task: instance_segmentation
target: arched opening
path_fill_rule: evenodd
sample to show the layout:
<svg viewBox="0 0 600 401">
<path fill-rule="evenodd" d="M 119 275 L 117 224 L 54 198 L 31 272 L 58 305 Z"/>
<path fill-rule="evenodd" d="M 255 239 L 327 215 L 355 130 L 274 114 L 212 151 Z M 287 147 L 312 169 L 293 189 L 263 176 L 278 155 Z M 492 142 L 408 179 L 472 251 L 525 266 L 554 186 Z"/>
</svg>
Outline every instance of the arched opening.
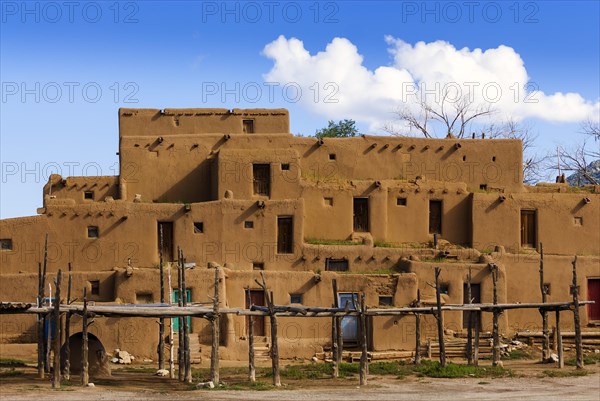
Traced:
<svg viewBox="0 0 600 401">
<path fill-rule="evenodd" d="M 88 334 L 88 350 L 89 376 L 94 377 L 111 376 L 109 360 L 104 347 L 100 340 L 94 334 Z M 82 368 L 82 356 L 83 334 L 80 332 L 71 336 L 69 341 L 70 355 L 70 373 L 75 374 L 81 374 Z M 61 348 L 61 366 L 65 367 L 66 355 L 66 342 Z"/>
</svg>

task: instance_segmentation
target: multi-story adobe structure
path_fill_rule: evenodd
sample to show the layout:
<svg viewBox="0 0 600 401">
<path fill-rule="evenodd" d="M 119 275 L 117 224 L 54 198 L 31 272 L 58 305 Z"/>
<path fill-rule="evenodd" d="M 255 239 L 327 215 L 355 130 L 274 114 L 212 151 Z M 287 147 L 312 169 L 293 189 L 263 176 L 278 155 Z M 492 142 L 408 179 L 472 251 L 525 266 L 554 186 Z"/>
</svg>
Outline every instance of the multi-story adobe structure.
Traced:
<svg viewBox="0 0 600 401">
<path fill-rule="evenodd" d="M 37 292 L 37 268 L 43 252 L 45 233 L 49 233 L 48 276 L 72 263 L 74 298 L 81 300 L 84 286 L 95 303 L 159 303 L 159 229 L 163 232 L 162 252 L 166 261 L 173 261 L 177 246 L 184 250 L 188 266 L 187 281 L 191 302 L 207 302 L 213 291 L 213 262 L 222 266 L 222 306 L 246 307 L 246 290 L 256 305 L 265 302 L 255 281 L 264 270 L 276 304 L 333 305 L 332 279 L 336 277 L 342 303 L 351 298 L 353 293 L 365 292 L 368 306 L 412 304 L 419 288 L 425 303 L 436 298 L 432 287 L 434 266 L 442 267 L 443 302 L 457 304 L 463 303 L 468 270 L 472 269 L 474 302 L 492 302 L 490 262 L 499 266 L 499 302 L 539 302 L 539 243 L 543 243 L 548 302 L 570 300 L 571 259 L 578 254 L 580 298 L 597 301 L 587 306 L 581 322 L 588 328 L 600 322 L 600 186 L 573 189 L 563 184 L 542 184 L 531 187 L 522 184 L 522 144 L 519 140 L 439 139 L 379 136 L 320 139 L 290 135 L 288 111 L 283 109 L 120 109 L 120 176 L 82 177 L 51 176 L 43 191 L 43 206 L 37 216 L 0 220 L 0 300 L 34 302 Z M 138 356 L 155 357 L 158 341 L 156 319 L 126 318 L 98 318 L 90 330 L 108 349 L 123 348 Z M 310 357 L 330 342 L 331 319 L 285 318 L 279 325 L 281 357 Z M 369 322 L 369 347 L 373 350 L 414 349 L 414 320 L 411 316 L 373 317 Z M 247 323 L 244 317 L 228 315 L 221 320 L 222 358 L 245 359 Z M 3 342 L 35 342 L 35 316 L 0 316 Z M 537 310 L 509 310 L 501 316 L 501 330 L 506 334 L 539 327 L 542 321 Z M 191 330 L 206 355 L 212 341 L 209 322 L 192 318 Z M 466 321 L 464 312 L 444 312 L 445 328 L 461 331 Z M 349 317 L 343 331 L 348 347 L 357 337 L 356 326 Z M 268 335 L 268 320 L 258 318 L 255 324 L 256 335 Z M 423 319 L 422 333 L 436 337 L 433 318 Z M 490 331 L 491 316 L 484 316 L 480 329 Z M 73 319 L 72 334 L 80 332 L 80 321 Z M 566 328 L 572 319 L 561 319 Z"/>
</svg>

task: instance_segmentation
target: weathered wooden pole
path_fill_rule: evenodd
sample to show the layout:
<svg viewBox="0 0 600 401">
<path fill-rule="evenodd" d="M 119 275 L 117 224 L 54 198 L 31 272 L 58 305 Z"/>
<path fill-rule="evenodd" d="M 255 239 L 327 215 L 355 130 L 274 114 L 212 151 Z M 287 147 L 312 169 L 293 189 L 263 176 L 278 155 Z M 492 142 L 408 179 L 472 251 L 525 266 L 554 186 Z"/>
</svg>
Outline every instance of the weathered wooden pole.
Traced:
<svg viewBox="0 0 600 401">
<path fill-rule="evenodd" d="M 46 316 L 46 323 L 48 327 L 48 334 L 46 338 L 45 351 L 45 372 L 50 373 L 51 364 L 50 360 L 51 352 L 51 345 L 52 339 L 53 327 L 54 321 L 53 323 L 52 317 L 49 312 Z M 52 289 L 50 281 L 48 284 L 49 290 L 49 306 L 52 307 L 53 305 Z M 56 329 L 53 330 L 56 331 Z"/>
<path fill-rule="evenodd" d="M 55 282 L 55 300 L 53 314 L 53 320 L 55 328 L 53 347 L 54 356 L 52 388 L 56 389 L 60 389 L 60 380 L 61 375 L 60 358 L 61 336 L 60 300 L 60 289 L 62 277 L 62 272 L 59 268 Z"/>
<path fill-rule="evenodd" d="M 360 373 L 359 384 L 362 386 L 367 385 L 368 363 L 367 336 L 366 311 L 365 296 L 365 292 L 361 293 L 360 308 L 360 326 L 361 334 L 360 332 L 361 346 Z"/>
<path fill-rule="evenodd" d="M 43 363 L 44 373 L 50 373 L 49 354 L 49 345 L 51 334 L 51 326 L 49 320 L 50 318 L 46 313 L 43 317 L 44 320 L 43 325 L 44 340 L 42 341 L 43 357 Z M 42 287 L 42 301 L 41 305 L 43 305 L 45 301 L 45 286 L 47 274 L 48 254 L 48 233 L 46 233 L 45 236 L 44 250 L 42 279 L 41 283 Z M 49 294 L 50 299 L 52 294 Z M 46 334 L 46 327 L 48 331 Z M 51 304 L 51 298 L 50 301 Z"/>
<path fill-rule="evenodd" d="M 332 375 L 335 379 L 339 377 L 339 368 L 341 361 L 341 357 L 342 351 L 340 347 L 341 329 L 341 319 L 334 316 L 332 320 Z M 333 302 L 332 307 L 337 308 L 339 304 L 337 290 L 337 281 L 334 277 L 332 280 Z"/>
<path fill-rule="evenodd" d="M 254 343 L 254 338 L 253 317 L 251 314 L 248 318 L 248 333 L 249 361 L 249 378 L 250 382 L 255 382 L 256 380 L 255 360 Z M 250 289 L 251 288 L 247 287 L 246 291 L 247 303 L 249 309 L 251 306 L 251 298 Z"/>
<path fill-rule="evenodd" d="M 173 317 L 169 321 L 169 370 L 170 378 L 173 379 L 175 378 L 174 367 L 174 342 L 173 321 Z M 172 293 L 172 265 L 173 264 L 169 263 L 168 276 L 168 287 L 169 305 L 171 305 L 173 300 Z"/>
<path fill-rule="evenodd" d="M 572 270 L 572 285 L 573 307 L 574 318 L 575 334 L 576 356 L 576 363 L 577 369 L 583 369 L 584 365 L 582 347 L 582 340 L 580 319 L 579 310 L 579 303 L 577 281 L 577 256 L 575 256 L 572 265 L 573 269 Z"/>
<path fill-rule="evenodd" d="M 556 321 L 556 329 L 557 345 L 558 351 L 557 349 L 558 355 L 558 366 L 560 369 L 564 368 L 564 356 L 563 351 L 562 336 L 560 326 L 560 309 L 556 309 L 555 311 Z"/>
<path fill-rule="evenodd" d="M 473 353 L 473 364 L 474 366 L 478 366 L 479 354 L 480 332 L 480 326 L 481 312 L 477 311 L 472 314 L 472 319 L 474 316 L 475 322 L 474 326 L 475 328 L 474 342 Z"/>
<path fill-rule="evenodd" d="M 278 342 L 277 337 L 277 333 L 278 327 L 277 322 L 277 318 L 275 314 L 273 302 L 267 288 L 264 272 L 260 271 L 262 283 L 259 283 L 263 290 L 265 299 L 268 307 L 271 326 L 271 357 L 272 363 L 273 385 L 279 387 L 281 386 L 281 382 L 279 364 Z"/>
<path fill-rule="evenodd" d="M 185 373 L 184 346 L 184 323 L 187 319 L 183 317 L 179 317 L 178 320 L 179 324 L 178 331 L 178 377 L 179 381 L 183 382 L 185 378 Z M 178 261 L 177 265 L 178 277 L 178 306 L 181 307 L 183 306 L 183 301 L 184 295 L 182 291 L 182 270 L 183 266 L 181 252 L 178 246 Z"/>
<path fill-rule="evenodd" d="M 419 365 L 421 361 L 421 352 L 420 348 L 421 344 L 420 337 L 420 325 L 421 327 L 420 318 L 420 313 L 415 313 L 415 353 L 414 364 Z M 420 289 L 417 289 L 417 298 L 416 307 L 421 307 L 421 302 Z"/>
<path fill-rule="evenodd" d="M 472 366 L 473 360 L 473 342 L 472 344 L 473 336 L 473 312 L 467 312 L 468 319 L 467 336 L 467 345 L 466 350 L 467 364 Z M 467 304 L 472 304 L 472 290 L 471 286 L 472 282 L 472 271 L 470 266 L 468 270 L 467 287 Z"/>
<path fill-rule="evenodd" d="M 64 371 L 63 375 L 65 380 L 70 381 L 70 325 L 72 313 L 67 311 L 65 322 L 65 362 Z M 72 266 L 70 262 L 68 264 L 68 273 L 67 296 L 67 305 L 71 304 L 72 277 Z"/>
<path fill-rule="evenodd" d="M 192 382 L 191 362 L 190 345 L 189 334 L 190 330 L 189 323 L 190 325 L 189 317 L 185 315 L 184 322 L 184 355 L 185 369 L 184 382 L 188 383 Z M 187 307 L 187 290 L 185 272 L 185 258 L 182 250 L 182 283 L 183 305 L 185 307 Z"/>
<path fill-rule="evenodd" d="M 163 228 L 161 223 L 159 226 L 159 259 L 160 291 L 160 303 L 163 304 L 165 303 L 164 290 L 164 281 L 163 258 Z M 159 324 L 159 331 L 158 354 L 158 369 L 160 370 L 164 369 L 165 365 L 164 350 L 164 335 L 165 319 L 160 317 Z"/>
<path fill-rule="evenodd" d="M 548 312 L 545 308 L 541 308 L 540 312 L 542 316 L 542 332 L 543 336 L 542 343 L 542 362 L 548 361 L 550 354 L 549 330 L 548 323 Z M 543 245 L 540 241 L 540 260 L 539 265 L 540 285 L 540 289 L 541 293 L 542 303 L 547 303 L 547 289 L 544 282 L 544 262 Z"/>
<path fill-rule="evenodd" d="M 217 265 L 215 268 L 214 290 L 213 307 L 213 313 L 211 321 L 212 331 L 211 365 L 211 380 L 217 387 L 219 383 L 219 354 L 220 332 L 219 334 L 220 327 L 219 296 L 219 269 Z"/>
<path fill-rule="evenodd" d="M 445 345 L 444 340 L 443 323 L 443 319 L 441 305 L 441 298 L 439 280 L 439 276 L 441 272 L 441 267 L 435 267 L 435 280 L 436 298 L 437 312 L 435 316 L 437 321 L 438 336 L 439 346 L 439 356 L 441 368 L 446 366 Z"/>
<path fill-rule="evenodd" d="M 492 335 L 493 337 L 492 360 L 492 366 L 497 366 L 500 360 L 499 327 L 499 317 L 500 311 L 494 307 L 493 312 L 493 331 Z M 493 285 L 493 304 L 497 305 L 498 301 L 497 296 L 497 289 L 498 269 L 496 265 L 492 264 L 490 266 L 491 270 Z"/>
<path fill-rule="evenodd" d="M 342 320 L 343 318 L 338 316 L 335 321 L 336 329 L 336 336 L 337 341 L 336 342 L 337 346 L 336 363 L 338 367 L 338 374 L 340 365 L 341 366 L 343 354 L 343 337 Z M 334 291 L 334 304 L 336 308 L 340 308 L 339 300 L 337 284 L 337 279 L 333 279 L 332 283 Z"/>
<path fill-rule="evenodd" d="M 38 378 L 43 379 L 45 375 L 44 372 L 44 354 L 45 356 L 44 347 L 44 337 L 45 331 L 44 320 L 45 320 L 42 314 L 37 315 L 37 338 L 38 342 L 37 346 L 38 356 Z M 42 307 L 44 298 L 44 286 L 42 272 L 42 264 L 41 261 L 38 265 L 38 285 L 39 283 L 38 292 L 38 307 Z"/>
<path fill-rule="evenodd" d="M 82 359 L 81 364 L 82 368 L 81 372 L 81 382 L 82 386 L 87 386 L 89 383 L 89 372 L 88 349 L 88 322 L 87 299 L 87 289 L 88 288 L 84 287 L 83 292 L 83 300 L 84 304 L 83 306 L 82 329 Z"/>
</svg>

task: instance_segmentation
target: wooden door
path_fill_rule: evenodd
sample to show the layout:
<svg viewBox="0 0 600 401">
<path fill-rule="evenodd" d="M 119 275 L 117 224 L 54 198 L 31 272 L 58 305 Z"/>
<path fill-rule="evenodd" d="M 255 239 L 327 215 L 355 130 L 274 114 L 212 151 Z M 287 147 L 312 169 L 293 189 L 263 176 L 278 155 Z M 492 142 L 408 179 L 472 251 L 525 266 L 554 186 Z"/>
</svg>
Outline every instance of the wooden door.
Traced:
<svg viewBox="0 0 600 401">
<path fill-rule="evenodd" d="M 270 196 L 270 164 L 253 164 L 253 178 L 254 194 L 259 195 Z"/>
<path fill-rule="evenodd" d="M 591 304 L 587 305 L 588 311 L 588 319 L 591 321 L 600 321 L 600 278 L 594 278 L 592 279 L 588 279 L 588 300 L 595 301 L 595 304 Z"/>
<path fill-rule="evenodd" d="M 173 251 L 174 247 L 173 228 L 173 222 L 158 222 L 157 229 L 158 247 L 159 253 L 161 250 L 161 228 L 162 230 L 162 253 L 164 262 L 169 262 L 174 260 L 174 255 Z"/>
<path fill-rule="evenodd" d="M 289 254 L 293 253 L 293 218 L 289 216 L 284 217 L 278 217 L 277 226 L 277 253 L 282 254 Z"/>
<path fill-rule="evenodd" d="M 246 309 L 250 308 L 251 305 L 264 306 L 265 302 L 264 294 L 263 290 L 246 290 L 245 296 L 246 302 Z M 265 336 L 265 316 L 253 316 L 253 332 L 255 336 Z M 249 326 L 249 317 L 246 317 L 246 328 L 250 327 Z M 248 304 L 248 291 L 250 295 L 250 304 Z"/>
<path fill-rule="evenodd" d="M 353 215 L 353 228 L 355 232 L 369 232 L 369 211 L 368 198 L 354 198 Z"/>
<path fill-rule="evenodd" d="M 536 210 L 521 210 L 521 246 L 526 247 L 536 248 L 537 239 L 536 232 Z"/>
<path fill-rule="evenodd" d="M 438 200 L 430 200 L 429 205 L 429 234 L 441 234 L 442 230 L 442 201 Z"/>
<path fill-rule="evenodd" d="M 469 320 L 473 319 L 475 329 L 480 331 L 480 319 L 476 319 L 478 312 L 472 311 L 463 311 L 463 328 L 469 328 Z M 471 293 L 472 303 L 481 303 L 481 295 L 480 284 L 471 284 Z M 467 288 L 467 284 L 464 284 L 463 289 L 463 300 L 464 304 L 468 304 L 470 302 L 467 298 L 468 293 Z"/>
</svg>

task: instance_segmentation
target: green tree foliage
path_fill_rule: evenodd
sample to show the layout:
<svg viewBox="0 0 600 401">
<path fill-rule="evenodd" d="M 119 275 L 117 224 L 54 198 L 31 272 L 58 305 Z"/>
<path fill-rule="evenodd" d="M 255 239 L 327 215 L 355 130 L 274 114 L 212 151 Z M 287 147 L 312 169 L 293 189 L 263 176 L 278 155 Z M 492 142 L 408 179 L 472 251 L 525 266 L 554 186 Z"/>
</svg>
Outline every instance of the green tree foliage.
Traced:
<svg viewBox="0 0 600 401">
<path fill-rule="evenodd" d="M 337 138 L 354 137 L 360 135 L 359 131 L 355 126 L 355 121 L 350 119 L 345 119 L 336 123 L 330 119 L 328 122 L 328 126 L 316 131 L 315 137 L 320 139 L 323 138 Z"/>
</svg>

